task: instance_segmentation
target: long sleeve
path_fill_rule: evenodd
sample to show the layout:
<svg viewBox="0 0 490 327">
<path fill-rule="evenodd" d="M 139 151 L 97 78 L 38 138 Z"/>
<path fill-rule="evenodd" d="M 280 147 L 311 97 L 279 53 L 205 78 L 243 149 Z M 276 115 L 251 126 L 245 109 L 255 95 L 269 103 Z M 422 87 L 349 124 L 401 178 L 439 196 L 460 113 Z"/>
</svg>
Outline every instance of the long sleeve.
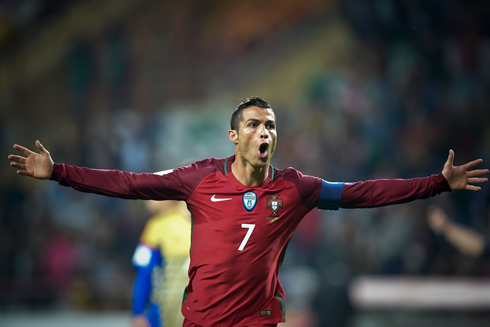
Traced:
<svg viewBox="0 0 490 327">
<path fill-rule="evenodd" d="M 451 190 L 449 185 L 443 175 L 439 174 L 421 178 L 405 179 L 382 179 L 351 183 L 344 183 L 342 193 L 340 204 L 340 208 L 363 208 L 376 207 L 409 202 L 418 199 L 425 199 L 436 195 L 442 192 Z"/>
<path fill-rule="evenodd" d="M 144 314 L 146 308 L 149 302 L 152 287 L 151 278 L 151 270 L 139 268 L 137 274 L 135 278 L 133 290 L 132 307 L 133 315 L 140 315 Z"/>
<path fill-rule="evenodd" d="M 139 315 L 143 314 L 149 305 L 151 292 L 152 292 L 152 273 L 154 268 L 162 263 L 162 257 L 160 252 L 145 245 L 140 243 L 136 249 L 132 259 L 133 265 L 138 269 L 134 282 L 132 303 L 133 315 Z"/>
<path fill-rule="evenodd" d="M 134 173 L 116 170 L 111 170 L 93 169 L 63 164 L 54 164 L 51 180 L 57 181 L 60 185 L 71 187 L 79 191 L 127 199 L 180 200 L 186 200 L 190 190 L 183 185 L 178 175 L 173 171 L 164 175 L 159 175 L 151 173 Z"/>
</svg>

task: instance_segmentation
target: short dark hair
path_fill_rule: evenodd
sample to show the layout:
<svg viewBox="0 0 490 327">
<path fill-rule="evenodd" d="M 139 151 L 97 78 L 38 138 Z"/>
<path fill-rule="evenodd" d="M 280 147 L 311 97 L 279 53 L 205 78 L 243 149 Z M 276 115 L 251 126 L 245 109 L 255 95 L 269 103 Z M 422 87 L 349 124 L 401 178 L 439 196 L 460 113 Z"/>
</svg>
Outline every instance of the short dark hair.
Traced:
<svg viewBox="0 0 490 327">
<path fill-rule="evenodd" d="M 231 117 L 230 124 L 231 129 L 234 130 L 238 131 L 239 127 L 239 123 L 243 117 L 242 115 L 242 111 L 247 108 L 252 107 L 257 107 L 267 109 L 271 109 L 271 107 L 266 101 L 259 97 L 254 96 L 256 97 L 250 97 L 246 99 L 241 101 L 240 103 L 234 110 Z"/>
</svg>

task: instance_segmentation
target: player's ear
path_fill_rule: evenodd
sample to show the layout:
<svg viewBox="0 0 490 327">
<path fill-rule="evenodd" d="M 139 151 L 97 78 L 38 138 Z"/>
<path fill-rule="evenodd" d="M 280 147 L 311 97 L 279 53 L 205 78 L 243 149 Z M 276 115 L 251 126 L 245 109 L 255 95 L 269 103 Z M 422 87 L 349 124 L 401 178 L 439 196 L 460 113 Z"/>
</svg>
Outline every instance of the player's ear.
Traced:
<svg viewBox="0 0 490 327">
<path fill-rule="evenodd" d="M 230 141 L 231 141 L 236 145 L 238 142 L 238 134 L 236 130 L 230 130 L 229 129 L 228 134 Z"/>
</svg>

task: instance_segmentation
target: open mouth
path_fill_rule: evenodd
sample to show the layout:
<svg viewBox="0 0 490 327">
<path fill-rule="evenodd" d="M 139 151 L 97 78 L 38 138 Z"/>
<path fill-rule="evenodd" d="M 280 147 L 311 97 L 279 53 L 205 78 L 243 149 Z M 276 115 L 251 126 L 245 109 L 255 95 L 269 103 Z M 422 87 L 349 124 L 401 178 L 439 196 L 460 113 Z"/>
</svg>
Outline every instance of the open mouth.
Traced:
<svg viewBox="0 0 490 327">
<path fill-rule="evenodd" d="M 262 143 L 259 147 L 259 154 L 261 158 L 263 158 L 267 157 L 269 144 L 265 143 Z"/>
</svg>

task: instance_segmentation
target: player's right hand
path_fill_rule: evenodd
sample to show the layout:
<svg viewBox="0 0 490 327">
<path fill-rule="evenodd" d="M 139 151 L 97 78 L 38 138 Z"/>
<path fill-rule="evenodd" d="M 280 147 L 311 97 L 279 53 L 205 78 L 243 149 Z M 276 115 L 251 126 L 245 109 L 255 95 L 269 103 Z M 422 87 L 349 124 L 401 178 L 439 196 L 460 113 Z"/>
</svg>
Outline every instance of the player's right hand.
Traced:
<svg viewBox="0 0 490 327">
<path fill-rule="evenodd" d="M 25 156 L 13 155 L 9 155 L 8 158 L 11 162 L 11 166 L 18 169 L 17 174 L 31 177 L 39 179 L 49 179 L 51 176 L 54 164 L 49 152 L 42 145 L 38 139 L 35 144 L 40 153 L 34 152 L 25 147 L 16 144 L 12 147 L 20 152 Z"/>
</svg>

